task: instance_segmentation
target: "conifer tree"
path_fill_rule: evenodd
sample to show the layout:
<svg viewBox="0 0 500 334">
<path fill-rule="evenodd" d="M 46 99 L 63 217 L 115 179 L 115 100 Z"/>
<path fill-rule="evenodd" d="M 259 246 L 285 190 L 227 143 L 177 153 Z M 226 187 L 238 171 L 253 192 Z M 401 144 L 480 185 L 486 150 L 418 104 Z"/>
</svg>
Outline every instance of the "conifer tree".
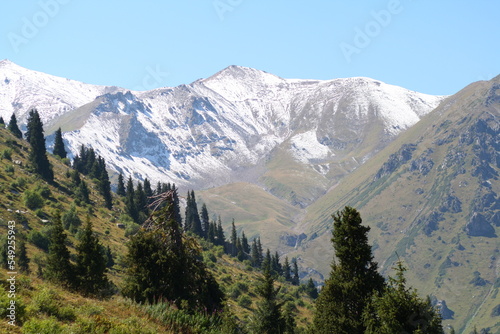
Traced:
<svg viewBox="0 0 500 334">
<path fill-rule="evenodd" d="M 22 139 L 22 133 L 18 126 L 17 121 L 17 119 L 14 113 L 13 113 L 11 117 L 10 121 L 7 128 L 14 136 L 20 139 Z"/>
<path fill-rule="evenodd" d="M 316 299 L 318 296 L 318 291 L 312 279 L 313 278 L 309 278 L 308 282 L 306 286 L 306 292 L 312 299 Z"/>
<path fill-rule="evenodd" d="M 350 207 L 347 207 L 333 215 L 334 222 L 333 226 L 332 241 L 336 257 L 331 266 L 332 268 L 330 276 L 327 280 L 316 302 L 316 310 L 314 318 L 314 327 L 315 333 L 363 333 L 366 329 L 362 319 L 363 311 L 374 291 L 381 292 L 384 287 L 384 278 L 377 272 L 377 264 L 373 259 L 371 247 L 368 243 L 368 232 L 370 228 L 362 225 L 362 220 L 358 211 Z"/>
<path fill-rule="evenodd" d="M 153 192 L 152 190 L 150 180 L 149 182 L 148 178 L 145 178 L 143 184 L 144 196 L 146 197 L 146 201 L 147 205 L 151 204 L 152 200 L 151 197 L 153 196 Z"/>
<path fill-rule="evenodd" d="M 272 258 L 271 264 L 272 270 L 271 270 L 275 275 L 282 276 L 283 274 L 283 272 L 281 264 L 279 260 L 279 256 L 277 250 Z"/>
<path fill-rule="evenodd" d="M 27 255 L 26 246 L 24 240 L 20 240 L 18 244 L 18 250 L 19 248 L 18 255 L 18 260 L 17 264 L 20 271 L 26 274 L 30 274 L 29 264 L 30 260 Z"/>
<path fill-rule="evenodd" d="M 126 189 L 126 196 L 125 203 L 127 211 L 127 212 L 133 220 L 134 222 L 138 223 L 139 221 L 139 215 L 137 207 L 135 201 L 135 192 L 133 182 L 131 176 L 129 176 Z"/>
<path fill-rule="evenodd" d="M 99 156 L 96 161 L 96 176 L 98 180 L 98 184 L 97 185 L 100 193 L 103 197 L 105 204 L 106 208 L 111 209 L 112 207 L 111 182 L 110 182 L 108 173 L 106 169 L 105 159 Z"/>
<path fill-rule="evenodd" d="M 222 225 L 221 218 L 219 215 L 218 219 L 217 230 L 217 245 L 220 245 L 224 247 L 225 249 L 225 244 L 226 244 L 224 232 Z"/>
<path fill-rule="evenodd" d="M 436 334 L 444 334 L 439 313 L 431 304 L 429 297 L 425 300 L 420 298 L 415 289 L 407 288 L 404 273 L 406 269 L 400 260 L 396 266 L 396 278 L 389 277 L 389 284 L 385 290 L 381 293 L 375 294 L 365 309 L 364 314 L 364 320 L 367 330 L 363 333 L 370 334 L 379 334 L 402 333 L 417 334 L 421 333 Z"/>
<path fill-rule="evenodd" d="M 299 285 L 300 283 L 300 279 L 299 275 L 298 266 L 296 258 L 292 258 L 292 284 L 295 285 Z"/>
<path fill-rule="evenodd" d="M 257 243 L 255 238 L 252 243 L 251 250 L 251 262 L 253 267 L 261 267 L 260 258 L 261 257 L 258 252 L 258 248 Z"/>
<path fill-rule="evenodd" d="M 53 153 L 54 155 L 58 156 L 63 159 L 67 157 L 67 153 L 65 149 L 64 143 L 63 141 L 61 128 L 57 128 L 59 129 L 55 131 L 55 135 Z"/>
<path fill-rule="evenodd" d="M 235 226 L 235 222 L 233 218 L 231 227 L 230 246 L 230 255 L 233 256 L 237 256 L 238 251 L 237 246 L 237 232 Z"/>
<path fill-rule="evenodd" d="M 205 203 L 203 203 L 200 215 L 200 218 L 202 226 L 203 231 L 203 235 L 207 240 L 208 238 L 209 230 L 210 226 L 209 215 L 207 207 Z"/>
<path fill-rule="evenodd" d="M 0 125 L 2 128 L 5 124 L 3 117 L 0 116 Z"/>
<path fill-rule="evenodd" d="M 245 231 L 242 231 L 241 240 L 242 249 L 245 254 L 250 254 L 250 247 L 248 243 L 248 240 L 244 232 Z"/>
<path fill-rule="evenodd" d="M 31 148 L 29 155 L 29 160 L 35 172 L 48 181 L 52 181 L 54 176 L 53 173 L 52 168 L 47 157 L 45 143 L 45 139 L 43 133 L 43 125 L 36 109 L 34 109 L 29 112 L 28 123 L 27 140 L 29 141 Z"/>
<path fill-rule="evenodd" d="M 257 246 L 259 258 L 259 263 L 262 264 L 263 259 L 264 261 L 264 256 L 263 249 L 260 238 L 261 237 L 257 238 Z"/>
<path fill-rule="evenodd" d="M 273 276 L 268 270 L 264 269 L 264 276 L 262 281 L 257 288 L 257 293 L 262 299 L 259 303 L 250 324 L 253 333 L 279 334 L 285 333 L 286 324 L 281 312 L 281 307 L 283 303 L 278 302 L 277 298 L 280 288 L 274 288 L 274 280 Z"/>
<path fill-rule="evenodd" d="M 180 308 L 184 306 L 182 301 L 187 301 L 190 308 L 204 310 L 212 312 L 222 308 L 223 295 L 216 281 L 200 260 L 199 246 L 194 238 L 184 236 L 180 224 L 175 219 L 173 196 L 172 191 L 165 194 L 166 205 L 154 213 L 151 218 L 138 233 L 133 236 L 128 245 L 129 251 L 127 257 L 127 261 L 129 265 L 126 287 L 123 292 L 127 296 L 139 302 L 148 302 L 153 303 L 163 299 L 174 303 Z"/>
<path fill-rule="evenodd" d="M 267 271 L 272 274 L 272 260 L 271 256 L 270 251 L 271 250 L 267 249 L 266 254 L 263 260 L 261 265 L 261 269 L 265 272 Z"/>
<path fill-rule="evenodd" d="M 105 256 L 107 260 L 106 265 L 107 268 L 109 268 L 113 267 L 115 263 L 111 249 L 110 250 L 109 244 L 105 250 Z"/>
<path fill-rule="evenodd" d="M 202 226 L 199 214 L 198 212 L 196 200 L 194 191 L 188 192 L 185 213 L 185 231 L 190 231 L 199 236 L 203 236 Z"/>
<path fill-rule="evenodd" d="M 110 285 L 106 275 L 107 268 L 106 267 L 107 260 L 102 252 L 102 248 L 97 237 L 92 230 L 92 224 L 89 217 L 88 217 L 79 243 L 76 248 L 77 254 L 75 271 L 78 284 L 77 288 L 85 295 L 99 295 Z"/>
<path fill-rule="evenodd" d="M 49 249 L 46 262 L 46 267 L 44 271 L 44 277 L 55 282 L 68 286 L 74 284 L 74 268 L 70 260 L 70 253 L 66 245 L 67 237 L 62 226 L 60 213 L 57 211 L 50 239 Z"/>
<path fill-rule="evenodd" d="M 285 279 L 285 280 L 290 282 L 292 280 L 291 271 L 291 267 L 289 262 L 288 257 L 285 257 L 285 259 L 283 267 L 283 275 Z"/>
<path fill-rule="evenodd" d="M 85 203 L 90 203 L 90 193 L 87 185 L 85 181 L 81 180 L 78 187 L 75 196 L 76 194 L 76 197 Z M 76 171 L 75 170 L 76 174 L 80 174 Z"/>
<path fill-rule="evenodd" d="M 123 173 L 122 175 L 121 171 L 118 177 L 117 190 L 117 195 L 121 196 L 125 196 L 126 192 L 125 190 L 125 186 L 123 177 Z"/>
<path fill-rule="evenodd" d="M 147 204 L 148 206 L 148 201 L 144 191 L 143 186 L 141 182 L 138 182 L 134 194 L 134 200 L 140 216 L 140 221 L 142 222 L 146 219 L 149 214 Z"/>
</svg>

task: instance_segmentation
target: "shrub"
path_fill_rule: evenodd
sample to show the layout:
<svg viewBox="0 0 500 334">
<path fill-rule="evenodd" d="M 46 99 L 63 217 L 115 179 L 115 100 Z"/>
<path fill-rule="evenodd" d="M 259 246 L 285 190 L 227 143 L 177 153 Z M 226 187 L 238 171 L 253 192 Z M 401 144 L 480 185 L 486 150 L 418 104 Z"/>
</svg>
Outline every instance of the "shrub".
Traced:
<svg viewBox="0 0 500 334">
<path fill-rule="evenodd" d="M 12 175 L 14 174 L 14 166 L 10 165 L 5 166 L 5 169 L 4 169 L 7 174 Z"/>
<path fill-rule="evenodd" d="M 8 161 L 12 160 L 12 149 L 8 148 L 4 149 L 1 153 L 1 158 L 3 159 L 10 160 Z"/>
<path fill-rule="evenodd" d="M 25 206 L 32 210 L 39 209 L 37 208 L 42 208 L 44 204 L 44 201 L 40 194 L 32 190 L 26 190 L 23 195 L 24 201 Z"/>
<path fill-rule="evenodd" d="M 241 295 L 238 300 L 238 305 L 241 307 L 248 308 L 252 305 L 252 301 L 250 297 L 247 295 Z"/>
<path fill-rule="evenodd" d="M 37 319 L 33 318 L 27 321 L 22 328 L 21 331 L 24 334 L 58 334 L 63 333 L 63 326 L 57 322 L 55 318 L 52 317 L 48 319 Z"/>
</svg>

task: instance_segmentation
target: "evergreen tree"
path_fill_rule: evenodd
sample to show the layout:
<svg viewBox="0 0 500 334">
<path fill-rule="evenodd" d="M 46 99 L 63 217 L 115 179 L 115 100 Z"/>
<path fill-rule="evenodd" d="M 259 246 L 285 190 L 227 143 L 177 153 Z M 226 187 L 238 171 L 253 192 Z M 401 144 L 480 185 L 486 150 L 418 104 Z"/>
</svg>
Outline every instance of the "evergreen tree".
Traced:
<svg viewBox="0 0 500 334">
<path fill-rule="evenodd" d="M 272 260 L 271 256 L 270 251 L 271 250 L 267 249 L 266 254 L 262 262 L 261 267 L 262 271 L 266 272 L 267 271 L 272 274 L 271 270 L 272 268 Z"/>
<path fill-rule="evenodd" d="M 283 275 L 285 279 L 285 280 L 290 282 L 292 280 L 291 271 L 291 267 L 289 263 L 288 257 L 285 257 L 285 259 L 283 267 Z"/>
<path fill-rule="evenodd" d="M 250 325 L 253 333 L 279 334 L 284 333 L 286 328 L 286 324 L 281 312 L 282 303 L 278 302 L 277 298 L 280 288 L 274 288 L 274 279 L 269 270 L 264 270 L 264 276 L 262 281 L 257 288 L 257 293 L 262 299 L 257 306 L 257 308 L 253 315 Z"/>
<path fill-rule="evenodd" d="M 117 190 L 117 195 L 121 196 L 125 196 L 126 194 L 124 181 L 123 177 L 123 173 L 122 175 L 121 171 L 118 177 Z"/>
<path fill-rule="evenodd" d="M 3 118 L 3 117 L 0 116 L 0 125 L 2 128 L 5 124 L 5 122 Z"/>
<path fill-rule="evenodd" d="M 75 192 L 76 197 L 85 203 L 90 203 L 90 193 L 87 185 L 85 181 L 81 180 L 77 189 L 76 194 Z M 76 171 L 75 172 L 76 174 L 80 174 Z"/>
<path fill-rule="evenodd" d="M 279 261 L 279 256 L 277 250 L 272 258 L 271 264 L 272 270 L 271 270 L 275 275 L 282 276 L 283 274 L 283 272 L 281 264 Z"/>
<path fill-rule="evenodd" d="M 255 238 L 252 243 L 251 252 L 251 262 L 253 267 L 260 267 L 261 265 L 260 259 L 261 257 L 258 252 L 258 248 L 257 243 Z"/>
<path fill-rule="evenodd" d="M 237 256 L 238 249 L 237 248 L 237 231 L 236 231 L 234 219 L 232 221 L 231 235 L 230 238 L 230 255 L 233 256 Z"/>
<path fill-rule="evenodd" d="M 333 215 L 334 222 L 333 226 L 332 241 L 336 257 L 331 266 L 332 268 L 330 276 L 327 280 L 316 302 L 316 310 L 314 318 L 314 327 L 315 333 L 337 333 L 342 334 L 363 333 L 366 329 L 362 319 L 363 311 L 373 292 L 381 292 L 384 287 L 384 278 L 377 272 L 377 264 L 373 259 L 370 246 L 368 242 L 368 235 L 369 227 L 362 226 L 362 220 L 358 211 L 350 207 L 346 207 L 341 211 Z"/>
<path fill-rule="evenodd" d="M 185 212 L 185 231 L 190 231 L 199 236 L 203 235 L 202 225 L 198 211 L 197 206 L 195 195 L 194 191 L 188 192 L 187 197 L 187 202 Z"/>
<path fill-rule="evenodd" d="M 106 262 L 106 267 L 109 268 L 113 267 L 115 264 L 115 263 L 112 252 L 109 246 L 109 244 L 106 249 L 105 247 L 105 256 L 107 261 Z"/>
<path fill-rule="evenodd" d="M 14 136 L 20 139 L 22 139 L 22 133 L 18 126 L 17 121 L 15 114 L 12 114 L 9 124 L 7 128 Z"/>
<path fill-rule="evenodd" d="M 203 203 L 201 211 L 200 216 L 203 232 L 203 236 L 207 239 L 208 239 L 209 231 L 210 226 L 209 215 L 207 207 L 205 203 Z"/>
<path fill-rule="evenodd" d="M 308 282 L 305 289 L 306 293 L 313 299 L 316 299 L 318 296 L 318 291 L 311 277 L 308 281 Z"/>
<path fill-rule="evenodd" d="M 367 330 L 363 333 L 370 334 L 384 334 L 401 333 L 418 334 L 422 333 L 433 334 L 444 334 L 441 322 L 441 318 L 438 311 L 432 307 L 429 297 L 425 300 L 419 298 L 416 291 L 406 286 L 406 279 L 403 273 L 407 270 L 399 260 L 396 267 L 396 278 L 389 277 L 389 286 L 381 293 L 375 294 L 365 309 L 364 316 L 364 320 Z"/>
<path fill-rule="evenodd" d="M 293 285 L 299 285 L 300 283 L 300 279 L 299 275 L 298 266 L 296 258 L 292 258 L 292 281 L 291 281 Z"/>
<path fill-rule="evenodd" d="M 52 181 L 54 176 L 53 173 L 52 168 L 47 157 L 45 143 L 45 139 L 43 133 L 43 125 L 36 109 L 34 109 L 29 112 L 27 138 L 30 144 L 31 148 L 29 155 L 29 160 L 35 172 L 48 181 Z"/>
<path fill-rule="evenodd" d="M 134 200 L 137 208 L 139 212 L 141 222 L 145 221 L 149 215 L 148 202 L 148 200 L 144 192 L 142 183 L 138 182 L 137 186 L 134 193 Z"/>
<path fill-rule="evenodd" d="M 77 288 L 85 295 L 99 295 L 110 285 L 106 275 L 107 268 L 106 267 L 107 260 L 104 255 L 102 248 L 97 237 L 92 230 L 92 224 L 88 216 L 80 241 L 76 248 L 77 253 L 75 269 L 78 287 Z"/>
<path fill-rule="evenodd" d="M 67 153 L 65 149 L 64 143 L 63 141 L 61 128 L 58 128 L 55 133 L 54 145 L 53 152 L 54 155 L 58 156 L 63 159 L 67 157 Z"/>
<path fill-rule="evenodd" d="M 129 176 L 126 189 L 126 195 L 125 204 L 127 212 L 133 220 L 134 222 L 139 223 L 139 214 L 135 201 L 135 192 L 133 182 L 131 176 Z"/>
<path fill-rule="evenodd" d="M 110 182 L 108 173 L 106 169 L 105 159 L 99 156 L 96 161 L 98 162 L 94 165 L 98 167 L 97 168 L 96 176 L 98 180 L 98 184 L 97 185 L 100 193 L 103 197 L 105 204 L 106 208 L 111 209 L 112 207 L 111 182 Z"/>
<path fill-rule="evenodd" d="M 55 282 L 68 286 L 74 284 L 74 268 L 70 261 L 70 253 L 66 245 L 67 237 L 62 226 L 60 213 L 57 211 L 50 239 L 49 249 L 46 262 L 46 267 L 44 271 L 44 277 Z"/>
<path fill-rule="evenodd" d="M 161 209 L 153 214 L 151 218 L 138 233 L 133 236 L 128 245 L 127 261 L 129 265 L 126 281 L 126 286 L 123 293 L 138 302 L 147 302 L 152 303 L 165 300 L 175 303 L 179 307 L 184 307 L 182 301 L 186 301 L 191 309 L 207 310 L 211 312 L 221 309 L 223 295 L 217 283 L 200 259 L 200 248 L 195 239 L 184 235 L 180 225 L 175 219 L 174 205 L 172 192 L 165 194 L 166 205 Z"/>
<path fill-rule="evenodd" d="M 220 216 L 218 217 L 217 232 L 216 237 L 217 241 L 217 245 L 220 245 L 225 247 L 225 238 L 224 231 L 222 225 L 221 218 Z"/>
<path fill-rule="evenodd" d="M 151 197 L 153 196 L 153 192 L 152 190 L 150 181 L 146 177 L 143 183 L 144 196 L 146 197 L 146 202 L 148 207 L 152 202 L 152 201 Z"/>
<path fill-rule="evenodd" d="M 209 228 L 207 238 L 209 241 L 215 245 L 217 241 L 216 239 L 217 229 L 217 224 L 214 222 L 210 222 L 209 224 Z"/>
<path fill-rule="evenodd" d="M 264 259 L 264 256 L 263 249 L 260 238 L 260 236 L 257 240 L 257 247 L 259 258 L 259 262 L 261 265 Z"/>
<path fill-rule="evenodd" d="M 241 241 L 242 249 L 245 254 L 250 254 L 250 247 L 248 243 L 248 240 L 243 230 L 242 232 Z"/>
<path fill-rule="evenodd" d="M 20 240 L 18 244 L 18 260 L 17 264 L 20 271 L 26 274 L 30 274 L 29 264 L 30 260 L 27 255 L 26 246 L 24 240 Z"/>
</svg>

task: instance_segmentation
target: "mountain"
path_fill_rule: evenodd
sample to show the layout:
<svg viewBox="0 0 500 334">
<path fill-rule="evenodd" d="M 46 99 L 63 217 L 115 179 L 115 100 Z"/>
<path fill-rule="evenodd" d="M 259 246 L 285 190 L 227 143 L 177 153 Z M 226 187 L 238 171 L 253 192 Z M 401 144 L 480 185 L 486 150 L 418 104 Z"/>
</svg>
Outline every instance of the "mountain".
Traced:
<svg viewBox="0 0 500 334">
<path fill-rule="evenodd" d="M 478 329 L 490 327 L 492 333 L 497 333 L 500 328 L 498 317 L 494 310 L 499 308 L 497 295 L 500 287 L 500 268 L 498 236 L 500 232 L 500 182 L 500 75 L 490 81 L 476 82 L 444 100 L 440 106 L 427 115 L 378 154 L 341 181 L 339 185 L 309 206 L 302 222 L 306 237 L 294 251 L 303 258 L 303 266 L 316 269 L 326 275 L 333 255 L 330 243 L 331 214 L 347 205 L 358 208 L 365 223 L 371 227 L 370 235 L 375 256 L 385 274 L 390 274 L 393 263 L 399 257 L 409 266 L 408 279 L 422 293 L 431 295 L 436 302 L 446 305 L 444 324 L 452 324 L 458 333 L 469 333 L 476 324 Z"/>
<path fill-rule="evenodd" d="M 97 97 L 106 93 L 120 90 L 116 87 L 109 87 L 92 85 L 54 76 L 39 72 L 26 69 L 8 60 L 0 60 L 0 115 L 8 122 L 12 113 L 15 113 L 20 123 L 25 123 L 30 109 L 37 108 L 40 113 L 43 122 L 46 123 L 66 113 L 67 112 L 92 101 Z"/>
<path fill-rule="evenodd" d="M 139 179 L 147 177 L 153 181 L 169 179 L 181 186 L 198 189 L 224 185 L 233 182 L 249 182 L 258 184 L 294 205 L 305 206 L 327 190 L 331 182 L 355 168 L 435 107 L 443 98 L 413 92 L 366 78 L 353 78 L 322 81 L 284 79 L 262 71 L 232 65 L 209 78 L 186 85 L 143 92 L 133 92 L 114 87 L 92 86 L 23 69 L 8 61 L 2 61 L 0 68 L 0 90 L 3 103 L 0 107 L 0 115 L 7 119 L 15 111 L 22 123 L 29 108 L 37 106 L 49 134 L 60 126 L 69 149 L 75 154 L 81 144 L 92 146 L 107 162 L 112 169 Z M 284 163 L 289 167 L 296 165 L 305 170 L 312 182 L 311 189 L 301 190 L 280 166 Z M 297 195 L 287 199 L 288 187 Z"/>
</svg>

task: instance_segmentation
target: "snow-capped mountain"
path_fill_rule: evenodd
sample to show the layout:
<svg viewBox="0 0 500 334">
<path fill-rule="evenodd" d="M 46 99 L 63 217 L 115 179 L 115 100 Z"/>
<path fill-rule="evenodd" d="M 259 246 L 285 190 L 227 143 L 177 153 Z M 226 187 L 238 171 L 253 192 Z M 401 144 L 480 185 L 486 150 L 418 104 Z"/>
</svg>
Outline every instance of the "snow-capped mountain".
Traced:
<svg viewBox="0 0 500 334">
<path fill-rule="evenodd" d="M 439 104 L 443 97 L 426 95 L 367 78 L 350 78 L 321 81 L 317 80 L 284 79 L 262 71 L 238 66 L 231 66 L 206 79 L 196 81 L 188 85 L 138 92 L 112 87 L 93 86 L 24 69 L 8 61 L 1 61 L 0 66 L 0 114 L 7 120 L 12 112 L 23 116 L 32 107 L 37 107 L 46 123 L 52 130 L 61 125 L 69 148 L 74 153 L 81 144 L 91 146 L 106 159 L 109 167 L 140 179 L 147 177 L 154 181 L 161 180 L 196 188 L 205 188 L 252 177 L 256 183 L 265 172 L 267 162 L 276 160 L 277 152 L 282 152 L 297 164 L 314 168 L 319 177 L 329 180 L 332 164 L 339 164 L 346 160 L 360 164 L 383 147 L 402 131 L 410 127 Z"/>
</svg>

